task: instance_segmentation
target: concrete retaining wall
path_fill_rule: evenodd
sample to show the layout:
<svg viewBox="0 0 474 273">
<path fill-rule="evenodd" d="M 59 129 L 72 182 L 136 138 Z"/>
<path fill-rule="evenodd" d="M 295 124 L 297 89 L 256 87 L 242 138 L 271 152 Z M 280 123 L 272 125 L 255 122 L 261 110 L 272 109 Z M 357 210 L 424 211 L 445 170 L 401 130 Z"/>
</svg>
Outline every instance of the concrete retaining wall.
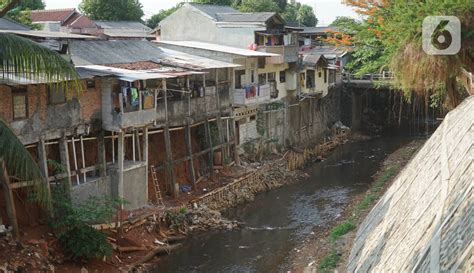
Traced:
<svg viewBox="0 0 474 273">
<path fill-rule="evenodd" d="M 474 178 L 474 96 L 471 96 L 448 115 L 438 129 L 400 174 L 386 193 L 372 210 L 359 228 L 347 266 L 347 272 L 467 272 L 472 269 L 472 244 L 474 220 L 473 197 L 472 189 Z"/>
</svg>

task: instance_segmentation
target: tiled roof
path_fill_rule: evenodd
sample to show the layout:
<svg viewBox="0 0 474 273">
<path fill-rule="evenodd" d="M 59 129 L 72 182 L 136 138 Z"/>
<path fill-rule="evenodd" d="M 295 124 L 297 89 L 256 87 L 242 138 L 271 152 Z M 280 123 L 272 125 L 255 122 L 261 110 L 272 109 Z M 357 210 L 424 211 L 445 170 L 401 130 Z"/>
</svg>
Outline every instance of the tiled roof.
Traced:
<svg viewBox="0 0 474 273">
<path fill-rule="evenodd" d="M 88 17 L 84 15 L 80 15 L 80 16 L 75 19 L 75 20 L 68 24 L 69 27 L 76 28 L 82 28 L 93 27 L 97 27 L 96 23 L 93 21 Z"/>
<path fill-rule="evenodd" d="M 63 22 L 69 18 L 72 15 L 78 12 L 73 8 L 69 8 L 67 9 L 61 9 L 39 10 L 35 10 L 31 11 L 31 16 L 32 22 L 45 22 L 49 21 L 56 22 Z"/>
</svg>

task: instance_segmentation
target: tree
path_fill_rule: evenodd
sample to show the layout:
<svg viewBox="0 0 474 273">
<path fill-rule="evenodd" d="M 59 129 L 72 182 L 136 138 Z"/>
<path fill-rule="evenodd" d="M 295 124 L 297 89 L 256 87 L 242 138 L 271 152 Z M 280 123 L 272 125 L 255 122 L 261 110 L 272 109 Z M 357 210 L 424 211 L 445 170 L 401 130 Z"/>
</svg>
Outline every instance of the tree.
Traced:
<svg viewBox="0 0 474 273">
<path fill-rule="evenodd" d="M 314 12 L 313 8 L 310 6 L 297 2 L 294 4 L 290 4 L 286 5 L 286 9 L 282 12 L 282 17 L 288 22 L 297 22 L 305 26 L 314 26 L 316 25 L 318 21 Z"/>
<path fill-rule="evenodd" d="M 141 3 L 137 0 L 83 0 L 79 7 L 80 11 L 84 14 L 88 16 L 93 20 L 126 21 L 140 21 L 144 14 Z"/>
<path fill-rule="evenodd" d="M 308 5 L 302 4 L 298 10 L 297 15 L 297 21 L 303 24 L 303 25 L 311 27 L 316 25 L 318 21 L 312 7 Z"/>
<path fill-rule="evenodd" d="M 355 19 L 350 17 L 342 16 L 338 16 L 329 26 L 335 27 L 340 31 L 349 34 L 353 33 L 354 34 L 360 30 L 360 23 Z"/>
<path fill-rule="evenodd" d="M 360 62 L 359 72 L 387 68 L 394 73 L 393 87 L 400 89 L 409 97 L 414 93 L 426 98 L 433 97 L 444 99 L 444 105 L 450 108 L 459 104 L 465 94 L 471 92 L 466 85 L 464 91 L 460 92 L 458 79 L 463 79 L 474 66 L 474 56 L 472 47 L 474 38 L 472 31 L 474 7 L 473 1 L 410 1 L 396 0 L 390 1 L 352 0 L 346 2 L 367 18 L 362 23 L 362 27 L 354 37 L 355 46 L 364 49 L 359 52 L 360 56 L 370 60 L 365 62 Z M 422 22 L 428 15 L 455 15 L 461 22 L 461 49 L 456 55 L 429 55 L 422 50 Z M 378 54 L 373 54 L 374 49 Z"/>
<path fill-rule="evenodd" d="M 183 4 L 184 3 L 180 3 L 176 5 L 176 6 L 169 9 L 163 9 L 159 11 L 160 12 L 152 16 L 146 21 L 146 25 L 152 29 L 156 28 L 160 22 L 168 16 L 170 15 L 180 8 Z"/>
<path fill-rule="evenodd" d="M 14 8 L 8 11 L 7 16 L 11 19 L 15 21 L 28 26 L 34 29 L 38 29 L 40 27 L 32 23 L 31 18 L 31 10 L 40 10 L 45 8 L 45 3 L 41 0 L 23 0 L 18 3 Z M 0 9 L 6 7 L 12 1 L 4 0 L 0 0 Z"/>
<path fill-rule="evenodd" d="M 272 0 L 242 0 L 241 5 L 238 7 L 240 11 L 245 12 L 279 12 L 280 10 L 279 6 Z"/>
</svg>

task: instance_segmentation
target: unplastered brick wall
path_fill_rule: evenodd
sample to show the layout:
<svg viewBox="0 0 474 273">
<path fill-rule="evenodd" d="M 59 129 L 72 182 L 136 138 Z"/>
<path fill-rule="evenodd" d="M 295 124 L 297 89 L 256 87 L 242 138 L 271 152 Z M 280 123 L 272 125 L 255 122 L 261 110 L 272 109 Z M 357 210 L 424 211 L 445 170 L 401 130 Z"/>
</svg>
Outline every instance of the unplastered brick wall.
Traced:
<svg viewBox="0 0 474 273">
<path fill-rule="evenodd" d="M 101 87 L 100 89 L 101 84 L 100 80 L 95 79 L 95 88 L 89 88 L 83 91 L 81 95 L 80 94 L 79 99 L 81 106 L 81 118 L 86 121 L 90 121 L 93 118 L 101 118 L 101 99 L 102 101 L 101 92 Z"/>
<path fill-rule="evenodd" d="M 69 130 L 82 123 L 89 123 L 92 118 L 101 118 L 101 104 L 100 83 L 97 79 L 95 87 L 86 89 L 78 94 L 74 91 L 69 93 L 68 100 L 66 103 L 56 104 L 50 104 L 48 100 L 48 88 L 46 84 L 26 85 L 27 105 L 27 118 L 13 120 L 13 89 L 21 87 L 13 87 L 6 85 L 0 85 L 0 116 L 10 124 L 17 134 L 30 137 L 24 139 L 30 142 L 46 131 L 52 129 L 62 129 Z M 61 122 L 54 120 L 59 118 Z"/>
</svg>

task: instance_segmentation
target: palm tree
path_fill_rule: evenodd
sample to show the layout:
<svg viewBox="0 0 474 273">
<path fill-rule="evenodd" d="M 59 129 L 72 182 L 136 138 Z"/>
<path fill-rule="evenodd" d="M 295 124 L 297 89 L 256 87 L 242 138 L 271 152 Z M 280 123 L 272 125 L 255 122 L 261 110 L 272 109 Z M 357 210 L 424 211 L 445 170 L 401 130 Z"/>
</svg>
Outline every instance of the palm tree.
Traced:
<svg viewBox="0 0 474 273">
<path fill-rule="evenodd" d="M 80 88 L 80 85 L 77 74 L 73 66 L 58 54 L 32 41 L 12 34 L 0 33 L 0 81 L 8 81 L 12 76 L 25 78 L 45 82 L 52 85 L 68 85 L 72 83 L 75 88 Z M 34 191 L 36 199 L 43 207 L 49 210 L 51 202 L 50 194 L 47 185 L 47 181 L 43 176 L 37 164 L 5 120 L 0 117 L 0 185 L 3 189 L 7 206 L 8 220 L 13 229 L 13 236 L 18 239 L 19 234 L 10 180 L 11 177 L 22 181 L 26 181 L 35 187 L 30 187 Z M 0 11 L 0 15 L 5 15 L 5 9 Z"/>
</svg>

